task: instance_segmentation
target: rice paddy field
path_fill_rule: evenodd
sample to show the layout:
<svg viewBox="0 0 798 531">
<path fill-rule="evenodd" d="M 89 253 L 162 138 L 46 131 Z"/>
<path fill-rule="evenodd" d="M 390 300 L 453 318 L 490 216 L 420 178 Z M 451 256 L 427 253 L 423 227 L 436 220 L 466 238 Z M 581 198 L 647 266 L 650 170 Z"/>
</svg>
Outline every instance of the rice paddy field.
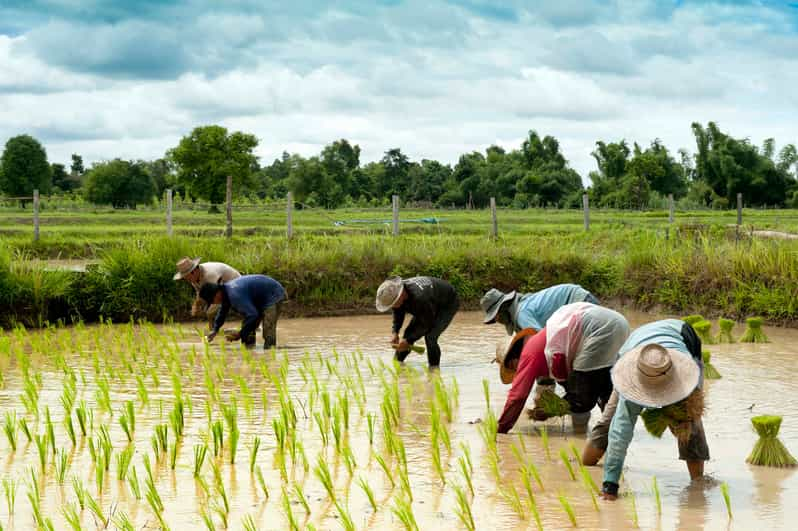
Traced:
<svg viewBox="0 0 798 531">
<path fill-rule="evenodd" d="M 394 364 L 387 348 L 390 318 L 382 315 L 281 320 L 276 350 L 242 350 L 237 344 L 206 343 L 192 324 L 155 325 L 147 322 L 8 330 L 0 341 L 2 436 L 0 443 L 0 525 L 5 529 L 429 529 L 434 526 L 461 529 L 730 529 L 791 529 L 791 504 L 798 494 L 798 481 L 790 470 L 751 466 L 744 462 L 757 440 L 749 417 L 773 412 L 785 416 L 779 438 L 789 448 L 798 449 L 798 407 L 796 382 L 774 376 L 797 368 L 792 348 L 798 338 L 794 330 L 764 327 L 771 342 L 707 345 L 721 379 L 707 381 L 705 425 L 712 457 L 705 480 L 691 484 L 669 433 L 656 440 L 639 423 L 626 463 L 620 500 L 612 503 L 596 499 L 596 486 L 601 484 L 601 467 L 582 468 L 575 457 L 586 441 L 557 419 L 538 424 L 522 418 L 509 435 L 496 435 L 496 422 L 509 387 L 501 385 L 491 358 L 503 330 L 482 325 L 479 312 L 462 312 L 442 338 L 443 357 L 440 371 L 428 372 L 424 356 L 411 356 L 403 366 Z M 634 326 L 661 317 L 620 308 Z M 742 336 L 743 326 L 732 329 L 733 338 Z"/>
</svg>

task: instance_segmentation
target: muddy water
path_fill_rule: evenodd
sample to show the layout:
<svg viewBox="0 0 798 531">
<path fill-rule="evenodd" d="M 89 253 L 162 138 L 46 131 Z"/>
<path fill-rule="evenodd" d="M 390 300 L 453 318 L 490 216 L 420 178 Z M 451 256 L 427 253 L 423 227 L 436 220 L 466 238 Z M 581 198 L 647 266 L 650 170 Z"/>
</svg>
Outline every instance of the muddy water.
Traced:
<svg viewBox="0 0 798 531">
<path fill-rule="evenodd" d="M 691 485 L 671 435 L 655 440 L 639 425 L 626 462 L 625 487 L 634 491 L 635 511 L 630 497 L 611 503 L 601 501 L 597 512 L 581 482 L 571 480 L 557 453 L 572 442 L 581 450 L 585 438 L 565 432 L 555 420 L 548 424 L 551 460 L 547 459 L 536 425 L 521 419 L 512 435 L 498 437 L 501 488 L 492 474 L 476 420 L 485 416 L 482 379 L 490 381 L 491 408 L 499 414 L 509 386 L 500 385 L 492 359 L 495 342 L 503 337 L 499 327 L 481 325 L 478 313 L 461 313 L 442 339 L 443 355 L 440 374 L 451 391 L 456 378 L 459 399 L 450 430 L 452 453 L 442 449 L 441 458 L 447 482 L 444 486 L 432 466 L 429 418 L 432 384 L 423 355 L 411 355 L 400 375 L 402 420 L 398 430 L 405 444 L 413 499 L 412 509 L 421 530 L 441 526 L 460 528 L 452 485 L 465 483 L 457 469 L 462 443 L 469 447 L 474 466 L 472 510 L 477 529 L 535 529 L 512 445 L 525 445 L 521 453 L 538 466 L 544 487 L 533 486 L 543 528 L 556 530 L 572 526 L 557 499 L 561 493 L 572 504 L 579 527 L 586 529 L 618 529 L 631 527 L 636 519 L 646 529 L 795 528 L 789 517 L 798 494 L 798 478 L 791 472 L 747 466 L 744 460 L 756 440 L 748 419 L 752 414 L 775 413 L 785 416 L 780 436 L 785 445 L 798 454 L 798 383 L 792 376 L 798 367 L 793 351 L 798 331 L 766 328 L 773 343 L 762 345 L 737 344 L 708 346 L 724 379 L 707 382 L 707 413 L 705 422 L 712 459 L 705 468 L 710 479 Z M 241 529 L 244 516 L 250 515 L 260 529 L 288 529 L 289 523 L 282 502 L 281 485 L 289 488 L 290 509 L 301 528 L 342 529 L 341 519 L 312 470 L 320 455 L 330 466 L 338 495 L 357 528 L 402 528 L 392 510 L 400 488 L 393 489 L 374 459 L 381 454 L 391 463 L 382 440 L 380 419 L 370 447 L 365 413 L 375 413 L 379 420 L 384 387 L 379 376 L 393 378 L 378 360 L 388 361 L 389 316 L 283 320 L 278 328 L 281 351 L 276 357 L 258 350 L 248 359 L 232 346 L 222 350 L 220 339 L 210 348 L 222 402 L 237 396 L 240 439 L 234 465 L 229 464 L 229 444 L 217 461 L 230 505 L 229 528 Z M 4 436 L 0 442 L 0 477 L 21 480 L 33 468 L 40 478 L 42 512 L 53 519 L 55 529 L 67 529 L 60 507 L 76 500 L 70 477 L 77 476 L 106 512 L 126 513 L 137 529 L 159 527 L 145 500 L 137 501 L 126 484 L 117 480 L 114 456 L 99 495 L 87 440 L 78 435 L 74 449 L 62 424 L 63 369 L 58 369 L 58 352 L 78 377 L 78 398 L 95 411 L 94 426 L 108 425 L 116 456 L 129 443 L 117 420 L 125 399 L 136 403 L 135 455 L 133 462 L 144 491 L 143 455 L 154 456 L 150 441 L 156 424 L 167 423 L 174 402 L 173 377 L 167 360 L 178 359 L 183 370 L 178 379 L 187 404 L 186 426 L 173 471 L 164 455 L 153 464 L 155 484 L 164 504 L 163 520 L 173 529 L 203 529 L 200 511 L 212 505 L 193 475 L 193 447 L 207 440 L 209 447 L 203 346 L 191 325 L 128 332 L 128 327 L 101 327 L 32 333 L 30 338 L 7 336 L 8 344 L 0 344 L 4 385 L 0 392 L 0 412 L 14 411 L 27 419 L 33 433 L 45 433 L 43 417 L 38 423 L 22 404 L 23 376 L 13 352 L 24 344 L 25 356 L 31 356 L 31 372 L 41 374 L 39 410 L 51 409 L 57 446 L 65 448 L 71 464 L 63 486 L 58 485 L 51 456 L 42 476 L 37 448 L 19 431 L 15 453 Z M 349 368 L 354 358 L 364 376 L 363 415 L 353 400 L 348 440 L 357 464 L 352 479 L 332 442 L 325 449 L 309 408 L 310 384 L 305 382 L 299 369 L 310 358 L 321 385 L 333 394 L 344 386 L 316 356 L 318 351 L 342 377 L 355 373 Z M 288 482 L 282 479 L 275 457 L 276 446 L 272 420 L 280 411 L 275 387 L 260 371 L 278 372 L 283 355 L 289 360 L 287 381 L 298 415 L 297 435 L 311 464 L 307 473 L 300 464 L 288 467 Z M 20 481 L 13 517 L 0 500 L 0 524 L 7 529 L 30 529 L 33 523 L 26 485 Z M 249 450 L 256 435 L 263 440 L 256 460 L 271 494 L 266 500 L 249 468 Z M 97 379 L 109 379 L 112 417 L 97 405 Z M 524 503 L 522 519 L 501 492 L 514 486 Z M 375 513 L 355 480 L 365 477 L 374 490 L 378 509 Z M 721 481 L 729 483 L 734 518 L 730 525 L 719 487 Z M 658 517 L 649 485 L 656 475 L 662 498 L 662 515 Z M 140 375 L 149 391 L 149 406 L 142 406 L 134 374 Z M 300 485 L 312 511 L 308 517 L 291 488 Z M 657 317 L 625 311 L 634 327 Z M 80 514 L 83 528 L 94 529 L 94 520 L 87 508 Z M 214 485 L 208 461 L 200 474 L 208 484 Z M 601 468 L 593 468 L 592 477 L 600 484 Z M 217 405 L 213 405 L 213 420 L 222 419 Z M 214 516 L 215 527 L 222 529 L 221 518 Z"/>
</svg>

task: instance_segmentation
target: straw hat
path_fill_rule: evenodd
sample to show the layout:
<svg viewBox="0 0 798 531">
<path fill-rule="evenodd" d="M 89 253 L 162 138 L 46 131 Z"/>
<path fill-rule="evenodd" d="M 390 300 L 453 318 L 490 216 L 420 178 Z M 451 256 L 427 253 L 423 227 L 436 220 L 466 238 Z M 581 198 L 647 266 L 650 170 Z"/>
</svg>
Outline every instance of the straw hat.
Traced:
<svg viewBox="0 0 798 531">
<path fill-rule="evenodd" d="M 497 315 L 502 305 L 516 297 L 516 292 L 512 291 L 506 294 L 499 290 L 492 287 L 489 291 L 484 294 L 480 301 L 480 305 L 485 314 L 484 323 L 489 324 L 494 323 Z"/>
<path fill-rule="evenodd" d="M 498 342 L 496 348 L 495 362 L 499 364 L 499 370 L 500 380 L 505 384 L 511 384 L 517 370 L 511 369 L 507 366 L 508 362 L 520 356 L 524 343 L 522 338 L 535 335 L 536 331 L 530 328 L 526 328 L 515 334 L 512 338 Z"/>
<path fill-rule="evenodd" d="M 698 386 L 700 375 L 700 368 L 690 355 L 674 349 L 668 349 L 656 343 L 651 343 L 636 348 L 623 355 L 616 363 L 611 372 L 614 387 L 626 400 L 647 408 L 661 408 L 683 400 Z"/>
<path fill-rule="evenodd" d="M 379 287 L 376 296 L 376 309 L 380 312 L 385 312 L 391 309 L 401 296 L 404 290 L 404 286 L 401 277 L 394 277 L 384 281 Z"/>
<path fill-rule="evenodd" d="M 180 280 L 193 271 L 199 264 L 201 260 L 199 257 L 192 260 L 191 258 L 187 257 L 183 257 L 178 261 L 176 265 L 177 269 L 177 273 L 173 277 L 174 280 Z"/>
</svg>

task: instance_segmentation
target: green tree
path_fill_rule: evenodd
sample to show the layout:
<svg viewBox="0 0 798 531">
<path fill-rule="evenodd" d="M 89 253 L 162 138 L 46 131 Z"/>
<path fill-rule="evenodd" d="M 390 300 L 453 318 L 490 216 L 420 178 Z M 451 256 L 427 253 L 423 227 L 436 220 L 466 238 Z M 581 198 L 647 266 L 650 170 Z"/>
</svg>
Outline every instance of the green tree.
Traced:
<svg viewBox="0 0 798 531">
<path fill-rule="evenodd" d="M 0 161 L 0 191 L 12 197 L 31 197 L 35 189 L 44 194 L 49 193 L 51 186 L 51 170 L 44 147 L 34 138 L 28 135 L 20 135 L 10 138 L 7 142 Z M 19 199 L 23 208 L 27 201 L 26 199 Z"/>
<path fill-rule="evenodd" d="M 76 154 L 72 154 L 71 157 L 72 163 L 71 161 L 70 171 L 72 175 L 78 176 L 82 176 L 85 172 L 84 164 L 83 159 L 80 155 Z"/>
<path fill-rule="evenodd" d="M 176 177 L 174 172 L 173 163 L 167 158 L 161 158 L 151 161 L 141 161 L 140 163 L 150 175 L 153 181 L 156 196 L 161 198 L 167 188 L 173 188 L 176 183 Z M 174 191 L 179 193 L 179 190 Z"/>
<path fill-rule="evenodd" d="M 216 125 L 196 127 L 189 136 L 182 138 L 178 146 L 168 151 L 167 156 L 175 165 L 177 172 L 177 182 L 184 185 L 188 194 L 192 197 L 207 200 L 214 206 L 225 202 L 227 176 L 231 174 L 233 182 L 233 193 L 237 194 L 253 185 L 253 176 L 257 169 L 257 159 L 253 152 L 259 143 L 254 135 L 239 132 L 229 133 L 226 128 Z"/>
<path fill-rule="evenodd" d="M 96 204 L 109 204 L 115 208 L 134 207 L 138 204 L 147 203 L 151 201 L 155 192 L 155 187 L 151 177 L 143 163 L 115 159 L 111 161 L 94 164 L 85 176 L 84 195 L 87 200 Z"/>
</svg>

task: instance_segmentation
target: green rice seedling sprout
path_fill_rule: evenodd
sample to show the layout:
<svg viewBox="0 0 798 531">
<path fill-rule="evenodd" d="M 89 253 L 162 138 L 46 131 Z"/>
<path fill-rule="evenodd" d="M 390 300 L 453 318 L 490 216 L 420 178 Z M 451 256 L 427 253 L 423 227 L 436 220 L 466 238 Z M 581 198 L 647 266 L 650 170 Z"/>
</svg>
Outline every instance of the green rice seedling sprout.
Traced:
<svg viewBox="0 0 798 531">
<path fill-rule="evenodd" d="M 282 488 L 282 507 L 288 521 L 289 527 L 292 531 L 298 531 L 299 529 L 296 519 L 291 508 L 290 500 L 287 492 L 284 486 Z"/>
<path fill-rule="evenodd" d="M 439 445 L 437 441 L 437 437 L 433 432 L 432 443 L 432 460 L 434 468 L 440 479 L 442 483 L 442 485 L 446 485 L 445 471 L 442 466 L 440 453 L 440 449 Z"/>
<path fill-rule="evenodd" d="M 375 455 L 375 459 L 389 481 L 392 490 L 395 486 L 395 482 L 392 474 L 383 457 L 379 455 Z"/>
<path fill-rule="evenodd" d="M 99 430 L 98 441 L 98 445 L 102 452 L 102 461 L 105 471 L 109 470 L 111 459 L 111 455 L 113 449 L 108 429 L 106 425 L 101 425 Z"/>
<path fill-rule="evenodd" d="M 146 453 L 143 458 L 143 459 L 147 476 L 145 479 L 145 497 L 150 505 L 154 505 L 158 508 L 158 512 L 163 511 L 163 504 L 154 482 L 149 457 Z"/>
<path fill-rule="evenodd" d="M 434 385 L 435 401 L 437 401 L 441 411 L 442 411 L 448 422 L 452 422 L 453 418 L 453 403 L 441 378 L 437 376 L 434 380 Z"/>
<path fill-rule="evenodd" d="M 86 428 L 87 413 L 87 409 L 86 402 L 82 400 L 79 405 L 75 412 L 77 417 L 82 436 L 85 437 L 87 433 Z"/>
<path fill-rule="evenodd" d="M 61 507 L 60 511 L 65 520 L 69 526 L 73 531 L 81 531 L 82 529 L 79 515 L 76 507 L 74 503 L 67 503 Z"/>
<path fill-rule="evenodd" d="M 661 497 L 656 476 L 652 477 L 652 490 L 655 500 L 657 510 L 657 514 L 659 517 L 662 513 Z"/>
<path fill-rule="evenodd" d="M 262 472 L 260 467 L 255 467 L 255 475 L 259 485 L 260 486 L 265 498 L 269 499 L 269 491 L 263 477 Z"/>
<path fill-rule="evenodd" d="M 733 516 L 732 517 L 732 512 L 730 499 L 729 488 L 727 482 L 722 482 L 720 486 L 721 491 L 727 511 L 728 518 L 731 520 Z"/>
<path fill-rule="evenodd" d="M 250 449 L 250 453 L 249 466 L 250 473 L 253 473 L 257 457 L 258 452 L 261 442 L 260 436 L 254 436 L 253 443 Z"/>
<path fill-rule="evenodd" d="M 95 479 L 97 487 L 98 493 L 101 495 L 103 491 L 104 485 L 105 470 L 104 465 L 102 461 L 98 459 L 95 463 Z"/>
<path fill-rule="evenodd" d="M 458 465 L 460 472 L 464 479 L 471 495 L 474 496 L 474 491 L 471 476 L 468 465 L 465 458 L 462 456 L 458 456 Z"/>
<path fill-rule="evenodd" d="M 208 512 L 206 507 L 200 507 L 200 515 L 207 531 L 216 531 L 216 529 L 211 513 Z"/>
<path fill-rule="evenodd" d="M 547 461 L 551 461 L 550 450 L 549 440 L 548 435 L 548 431 L 546 426 L 542 426 L 540 430 L 541 440 L 544 450 Z"/>
<path fill-rule="evenodd" d="M 64 418 L 64 426 L 68 436 L 71 442 L 73 447 L 76 446 L 76 434 L 72 420 L 71 413 L 67 412 Z"/>
<path fill-rule="evenodd" d="M 46 467 L 47 461 L 47 434 L 41 435 L 35 435 L 35 441 L 38 452 L 39 460 L 42 472 L 44 472 Z"/>
<path fill-rule="evenodd" d="M 214 456 L 219 456 L 220 452 L 223 448 L 223 426 L 221 421 L 217 420 L 211 425 L 211 429 L 213 440 Z"/>
<path fill-rule="evenodd" d="M 88 493 L 81 480 L 76 476 L 72 476 L 72 486 L 81 511 L 85 510 L 86 502 L 86 498 Z"/>
<path fill-rule="evenodd" d="M 324 487 L 331 501 L 335 502 L 337 498 L 335 493 L 333 481 L 326 461 L 320 453 L 317 462 L 317 464 L 314 468 L 314 473 Z"/>
<path fill-rule="evenodd" d="M 398 472 L 400 484 L 400 489 L 411 503 L 413 500 L 413 496 L 412 487 L 409 480 L 409 476 L 406 464 L 405 466 L 399 466 Z"/>
<path fill-rule="evenodd" d="M 746 320 L 746 329 L 743 335 L 739 340 L 740 342 L 749 343 L 766 343 L 770 341 L 762 329 L 763 319 L 760 317 L 752 317 L 747 319 Z"/>
<path fill-rule="evenodd" d="M 466 461 L 470 472 L 473 473 L 473 465 L 471 457 L 470 447 L 466 443 L 461 441 L 460 446 L 462 454 Z"/>
<path fill-rule="evenodd" d="M 350 447 L 346 446 L 342 452 L 342 456 L 349 475 L 351 477 L 353 476 L 354 470 L 357 466 L 357 464 L 353 453 Z"/>
<path fill-rule="evenodd" d="M 242 520 L 242 526 L 245 531 L 259 531 L 252 516 L 248 514 Z"/>
<path fill-rule="evenodd" d="M 33 438 L 32 434 L 30 430 L 25 417 L 20 417 L 18 423 L 20 428 L 25 435 L 28 443 L 32 442 Z M 71 417 L 70 419 L 70 425 L 71 423 Z"/>
<path fill-rule="evenodd" d="M 141 500 L 141 493 L 139 481 L 137 476 L 137 472 L 135 466 L 132 466 L 127 474 L 127 478 L 128 484 L 136 500 Z"/>
<path fill-rule="evenodd" d="M 170 467 L 171 470 L 175 470 L 178 452 L 178 442 L 176 439 L 174 443 L 171 447 L 169 451 Z"/>
<path fill-rule="evenodd" d="M 203 463 L 204 463 L 208 448 L 206 444 L 200 444 L 194 446 L 194 456 L 193 477 L 195 478 L 199 477 Z"/>
<path fill-rule="evenodd" d="M 8 441 L 13 453 L 16 451 L 17 437 L 17 428 L 16 411 L 9 412 L 7 411 L 4 417 L 3 430 L 8 440 Z"/>
<path fill-rule="evenodd" d="M 105 411 L 111 416 L 112 412 L 110 394 L 110 384 L 106 376 L 96 381 L 97 389 L 95 396 L 98 407 L 103 411 Z"/>
<path fill-rule="evenodd" d="M 311 511 L 310 507 L 302 487 L 298 482 L 293 482 L 293 488 L 294 492 L 297 498 L 300 502 L 305 510 L 306 515 L 310 515 Z"/>
<path fill-rule="evenodd" d="M 128 442 L 132 442 L 133 440 L 131 429 L 128 419 L 124 413 L 120 415 L 118 420 L 120 425 L 124 432 L 127 438 Z"/>
<path fill-rule="evenodd" d="M 575 513 L 569 501 L 563 492 L 558 493 L 558 499 L 560 503 L 568 517 L 573 527 L 577 527 L 577 522 L 576 518 Z"/>
<path fill-rule="evenodd" d="M 583 482 L 593 493 L 598 494 L 600 493 L 600 489 L 593 479 L 588 468 L 580 464 L 580 468 Z"/>
<path fill-rule="evenodd" d="M 48 439 L 51 449 L 53 455 L 56 455 L 56 451 L 54 429 L 50 413 L 49 406 L 45 406 L 45 418 L 46 430 Z"/>
<path fill-rule="evenodd" d="M 16 479 L 5 477 L 2 481 L 3 490 L 7 508 L 7 512 L 9 516 L 13 516 L 15 505 L 17 492 L 19 481 Z"/>
<path fill-rule="evenodd" d="M 239 429 L 236 427 L 229 432 L 230 463 L 230 464 L 234 464 L 240 433 Z"/>
<path fill-rule="evenodd" d="M 108 527 L 108 517 L 106 517 L 102 508 L 96 499 L 91 496 L 87 491 L 85 497 L 86 506 L 95 518 L 95 519 L 100 521 L 103 529 Z"/>
<path fill-rule="evenodd" d="M 702 354 L 702 359 L 704 367 L 704 377 L 707 379 L 720 379 L 721 375 L 714 365 L 711 362 L 711 355 L 709 351 L 703 349 Z"/>
<path fill-rule="evenodd" d="M 714 344 L 715 342 L 712 336 L 711 331 L 712 323 L 707 320 L 702 320 L 692 324 L 693 328 L 701 340 L 703 344 Z"/>
<path fill-rule="evenodd" d="M 60 448 L 56 457 L 54 461 L 55 468 L 57 481 L 59 485 L 63 485 L 64 483 L 66 473 L 69 467 L 69 463 L 68 456 L 63 448 Z"/>
<path fill-rule="evenodd" d="M 531 479 L 530 480 L 531 475 L 529 472 L 527 467 L 523 467 L 521 470 L 521 478 L 526 492 L 531 505 L 535 505 L 536 501 L 532 488 Z"/>
<path fill-rule="evenodd" d="M 718 322 L 719 328 L 719 332 L 715 339 L 719 343 L 734 343 L 735 341 L 732 335 L 732 333 L 735 322 L 732 320 L 724 318 L 719 318 Z"/>
<path fill-rule="evenodd" d="M 121 531 L 135 531 L 135 527 L 133 523 L 128 516 L 124 511 L 120 511 L 115 513 L 112 519 L 112 523 Z"/>
<path fill-rule="evenodd" d="M 511 507 L 521 519 L 525 519 L 525 514 L 522 501 L 521 503 L 520 496 L 515 486 L 511 484 L 502 490 L 502 494 L 505 499 Z"/>
<path fill-rule="evenodd" d="M 367 480 L 360 476 L 357 481 L 358 484 L 363 491 L 366 495 L 369 502 L 374 512 L 377 512 L 378 508 L 377 507 L 375 495 L 373 490 L 367 481 Z"/>
<path fill-rule="evenodd" d="M 374 434 L 374 430 L 376 419 L 376 415 L 370 412 L 367 415 L 367 424 L 369 444 L 373 445 Z"/>
<path fill-rule="evenodd" d="M 469 531 L 473 531 L 476 529 L 471 509 L 471 505 L 462 487 L 454 484 L 453 489 L 455 493 L 457 505 L 455 512 L 463 526 Z"/>
<path fill-rule="evenodd" d="M 797 462 L 778 437 L 779 432 L 782 420 L 782 416 L 768 415 L 762 415 L 751 418 L 752 424 L 759 437 L 754 447 L 745 462 L 755 465 L 774 467 L 791 467 L 796 466 Z"/>
<path fill-rule="evenodd" d="M 629 493 L 630 507 L 632 512 L 633 520 L 633 525 L 635 528 L 639 528 L 639 520 L 637 508 L 637 502 L 635 493 L 630 489 Z"/>
<path fill-rule="evenodd" d="M 137 396 L 142 406 L 149 406 L 149 394 L 143 378 L 141 375 L 136 375 L 137 387 Z"/>
<path fill-rule="evenodd" d="M 482 382 L 483 389 L 483 393 L 487 410 L 490 410 L 490 391 L 489 382 L 487 379 L 483 379 Z"/>
<path fill-rule="evenodd" d="M 412 500 L 402 496 L 397 496 L 394 500 L 394 504 L 391 508 L 392 513 L 396 516 L 403 525 L 406 531 L 418 531 L 419 528 L 412 510 Z"/>
<path fill-rule="evenodd" d="M 155 425 L 155 431 L 157 438 L 160 452 L 165 453 L 168 451 L 168 425 L 166 424 Z"/>
<path fill-rule="evenodd" d="M 185 423 L 184 416 L 184 404 L 182 399 L 178 399 L 174 407 L 169 416 L 170 424 L 175 435 L 176 442 L 182 438 Z"/>
</svg>

